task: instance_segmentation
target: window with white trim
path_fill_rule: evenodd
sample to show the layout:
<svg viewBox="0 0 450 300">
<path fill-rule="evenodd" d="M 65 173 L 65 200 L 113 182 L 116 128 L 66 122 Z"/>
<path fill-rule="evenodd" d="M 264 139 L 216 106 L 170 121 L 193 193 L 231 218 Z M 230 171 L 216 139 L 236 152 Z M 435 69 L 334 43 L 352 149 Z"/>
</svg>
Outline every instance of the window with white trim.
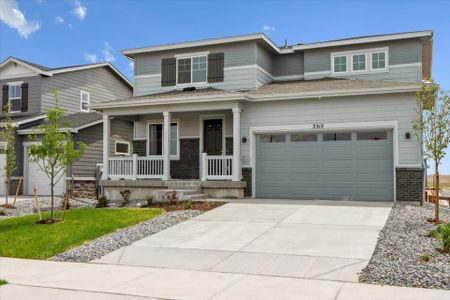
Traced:
<svg viewBox="0 0 450 300">
<path fill-rule="evenodd" d="M 177 84 L 203 83 L 207 83 L 207 58 L 206 54 L 201 56 L 185 57 L 177 59 Z"/>
<path fill-rule="evenodd" d="M 8 99 L 11 106 L 11 112 L 21 112 L 22 89 L 22 84 L 10 84 L 9 87 L 9 95 Z"/>
<path fill-rule="evenodd" d="M 148 156 L 159 156 L 163 154 L 163 133 L 164 129 L 162 123 L 149 123 L 148 150 Z M 172 158 L 177 158 L 178 156 L 179 143 L 178 130 L 178 123 L 171 123 L 170 142 L 170 154 Z"/>
<path fill-rule="evenodd" d="M 130 155 L 130 142 L 124 141 L 115 141 L 115 154 L 118 155 Z"/>
<path fill-rule="evenodd" d="M 85 91 L 81 91 L 80 94 L 80 110 L 83 112 L 89 112 L 89 111 L 90 93 Z"/>
<path fill-rule="evenodd" d="M 352 71 L 365 71 L 366 69 L 366 54 L 356 54 L 352 55 Z"/>
<path fill-rule="evenodd" d="M 333 67 L 334 73 L 348 72 L 347 71 L 347 56 L 343 55 L 344 56 L 334 56 L 333 59 Z"/>
<path fill-rule="evenodd" d="M 386 52 L 373 52 L 371 56 L 372 64 L 371 66 L 373 70 L 382 69 L 386 69 Z"/>
</svg>

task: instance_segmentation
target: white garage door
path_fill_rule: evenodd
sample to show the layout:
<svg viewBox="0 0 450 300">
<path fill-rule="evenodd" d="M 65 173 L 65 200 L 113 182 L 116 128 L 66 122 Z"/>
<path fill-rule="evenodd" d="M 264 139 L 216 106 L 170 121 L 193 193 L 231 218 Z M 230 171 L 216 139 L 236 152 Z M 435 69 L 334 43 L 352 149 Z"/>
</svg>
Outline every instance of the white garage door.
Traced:
<svg viewBox="0 0 450 300">
<path fill-rule="evenodd" d="M 6 169 L 5 171 L 6 163 L 6 154 L 2 153 L 0 153 L 0 195 L 5 195 L 6 188 L 5 184 L 6 178 Z"/>
<path fill-rule="evenodd" d="M 42 196 L 46 196 L 51 194 L 50 181 L 46 174 L 39 168 L 38 164 L 30 160 L 28 156 L 28 150 L 24 156 L 25 171 L 29 171 L 25 175 L 24 181 L 25 183 L 25 189 L 24 194 L 29 195 L 34 195 L 33 187 L 36 187 L 38 195 Z M 65 175 L 55 186 L 54 191 L 55 195 L 58 196 L 62 195 L 65 191 Z"/>
<path fill-rule="evenodd" d="M 257 136 L 256 161 L 256 196 L 267 198 L 298 198 L 321 199 L 367 200 L 393 201 L 393 155 L 392 134 L 388 131 L 355 131 L 353 132 L 326 132 L 322 133 L 308 132 L 266 134 Z"/>
</svg>

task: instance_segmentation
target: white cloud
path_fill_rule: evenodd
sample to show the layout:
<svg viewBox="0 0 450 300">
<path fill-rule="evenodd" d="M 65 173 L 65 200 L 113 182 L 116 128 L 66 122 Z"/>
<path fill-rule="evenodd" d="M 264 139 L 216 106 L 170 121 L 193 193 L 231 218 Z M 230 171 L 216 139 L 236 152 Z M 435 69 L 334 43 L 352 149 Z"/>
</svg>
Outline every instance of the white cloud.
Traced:
<svg viewBox="0 0 450 300">
<path fill-rule="evenodd" d="M 88 53 L 84 53 L 85 60 L 89 61 L 90 63 L 94 63 L 98 62 L 98 58 L 96 54 Z"/>
<path fill-rule="evenodd" d="M 83 21 L 86 15 L 87 11 L 87 7 L 84 5 L 78 0 L 74 0 L 73 2 L 74 6 L 73 13 L 82 21 Z"/>
<path fill-rule="evenodd" d="M 56 16 L 55 18 L 55 22 L 58 24 L 64 24 L 65 22 L 65 20 L 60 16 Z"/>
<path fill-rule="evenodd" d="M 16 0 L 0 0 L 0 20 L 2 21 L 10 27 L 16 29 L 22 37 L 27 38 L 31 33 L 40 29 L 40 24 L 36 21 L 30 21 L 25 18 L 25 16 L 19 8 L 18 4 Z"/>
<path fill-rule="evenodd" d="M 111 53 L 114 51 L 110 44 L 109 43 L 105 41 L 104 43 L 104 47 L 102 51 L 103 55 L 104 61 L 110 62 L 114 62 L 115 60 L 115 58 L 113 54 Z"/>
<path fill-rule="evenodd" d="M 276 31 L 276 28 L 274 26 L 268 25 L 264 25 L 263 27 L 263 31 L 266 32 L 272 32 Z"/>
<path fill-rule="evenodd" d="M 134 73 L 134 61 L 129 61 L 128 64 L 128 71 L 130 75 L 133 75 Z"/>
</svg>

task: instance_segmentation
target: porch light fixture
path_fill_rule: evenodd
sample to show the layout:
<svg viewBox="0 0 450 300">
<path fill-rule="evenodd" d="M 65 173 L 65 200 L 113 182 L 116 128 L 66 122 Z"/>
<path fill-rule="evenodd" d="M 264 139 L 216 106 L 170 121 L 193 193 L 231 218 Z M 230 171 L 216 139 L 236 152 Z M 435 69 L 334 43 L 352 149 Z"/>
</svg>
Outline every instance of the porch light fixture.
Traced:
<svg viewBox="0 0 450 300">
<path fill-rule="evenodd" d="M 242 143 L 246 143 L 247 142 L 247 138 L 246 137 L 242 137 Z"/>
</svg>

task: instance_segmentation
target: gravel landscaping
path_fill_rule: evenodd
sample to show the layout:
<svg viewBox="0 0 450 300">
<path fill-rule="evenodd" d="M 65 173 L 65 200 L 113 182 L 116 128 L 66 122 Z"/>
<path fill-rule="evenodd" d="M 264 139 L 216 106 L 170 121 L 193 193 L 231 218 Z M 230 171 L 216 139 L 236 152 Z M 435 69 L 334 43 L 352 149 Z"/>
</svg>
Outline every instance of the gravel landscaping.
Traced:
<svg viewBox="0 0 450 300">
<path fill-rule="evenodd" d="M 96 239 L 88 243 L 57 255 L 49 259 L 55 261 L 78 262 L 88 262 L 99 258 L 109 253 L 122 247 L 130 245 L 134 242 L 172 226 L 201 214 L 200 210 L 184 210 L 180 211 L 168 212 L 160 216 L 138 224 L 115 232 Z"/>
<path fill-rule="evenodd" d="M 397 203 L 392 209 L 386 224 L 380 233 L 377 245 L 369 264 L 363 270 L 359 278 L 359 282 L 374 284 L 443 289 L 450 290 L 450 254 L 438 251 L 440 244 L 436 239 L 427 236 L 430 229 L 435 228 L 434 224 L 426 220 L 434 217 L 434 206 L 427 204 L 423 206 L 401 203 Z M 450 223 L 450 211 L 443 209 L 441 213 L 441 221 Z"/>
</svg>

